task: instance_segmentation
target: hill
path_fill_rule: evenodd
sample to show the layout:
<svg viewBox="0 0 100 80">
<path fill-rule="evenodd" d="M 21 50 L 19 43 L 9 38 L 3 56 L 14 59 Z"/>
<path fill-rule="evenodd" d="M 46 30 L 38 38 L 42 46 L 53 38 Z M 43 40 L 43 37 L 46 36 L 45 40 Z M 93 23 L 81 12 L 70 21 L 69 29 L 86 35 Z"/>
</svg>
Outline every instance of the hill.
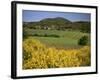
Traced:
<svg viewBox="0 0 100 80">
<path fill-rule="evenodd" d="M 69 20 L 61 17 L 57 17 L 55 18 L 46 18 L 41 20 L 37 22 L 23 22 L 23 26 L 24 28 L 35 29 L 43 29 L 48 30 L 46 29 L 55 30 L 67 30 L 65 29 L 69 30 L 67 29 L 72 30 L 78 30 L 84 32 L 90 32 L 90 22 L 82 21 L 72 22 Z"/>
</svg>

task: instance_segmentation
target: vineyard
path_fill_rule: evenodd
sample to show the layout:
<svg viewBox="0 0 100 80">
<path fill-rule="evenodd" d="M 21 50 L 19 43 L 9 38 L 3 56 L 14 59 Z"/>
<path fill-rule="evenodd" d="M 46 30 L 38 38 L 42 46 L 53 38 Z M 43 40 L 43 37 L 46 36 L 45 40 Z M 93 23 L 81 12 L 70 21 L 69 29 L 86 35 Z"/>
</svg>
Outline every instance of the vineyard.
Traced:
<svg viewBox="0 0 100 80">
<path fill-rule="evenodd" d="M 32 37 L 29 37 L 23 41 L 23 69 L 39 69 L 54 68 L 70 67 L 78 67 L 85 66 L 89 66 L 91 65 L 90 48 L 89 46 L 83 46 L 82 48 L 78 49 L 73 49 L 69 50 L 63 49 L 56 49 L 58 48 L 51 46 L 53 47 L 48 47 L 37 39 L 36 39 Z"/>
</svg>

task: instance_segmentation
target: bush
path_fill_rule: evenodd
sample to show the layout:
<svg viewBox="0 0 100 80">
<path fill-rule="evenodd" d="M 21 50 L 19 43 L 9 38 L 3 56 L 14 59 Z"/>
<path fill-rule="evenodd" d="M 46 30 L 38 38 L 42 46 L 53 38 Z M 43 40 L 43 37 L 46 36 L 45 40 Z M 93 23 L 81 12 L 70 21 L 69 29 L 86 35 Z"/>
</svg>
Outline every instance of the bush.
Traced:
<svg viewBox="0 0 100 80">
<path fill-rule="evenodd" d="M 24 60 L 28 60 L 32 58 L 32 54 L 27 52 L 24 50 L 23 51 L 23 58 Z"/>
<path fill-rule="evenodd" d="M 60 49 L 60 50 L 53 47 L 48 47 L 48 48 L 38 40 L 33 38 L 29 38 L 23 41 L 23 57 L 24 55 L 23 60 L 23 69 L 39 69 L 54 68 L 70 67 L 88 66 L 90 66 L 91 62 L 90 53 L 90 48 L 89 46 L 85 46 L 80 49 L 76 49 L 68 50 Z"/>
<path fill-rule="evenodd" d="M 33 34 L 32 36 L 44 37 L 61 37 L 59 35 L 51 34 Z"/>
<path fill-rule="evenodd" d="M 32 35 L 34 36 L 39 36 L 39 35 L 35 33 L 35 34 Z"/>
<path fill-rule="evenodd" d="M 78 42 L 78 45 L 87 45 L 88 41 L 88 36 L 84 36 L 80 38 Z"/>
</svg>

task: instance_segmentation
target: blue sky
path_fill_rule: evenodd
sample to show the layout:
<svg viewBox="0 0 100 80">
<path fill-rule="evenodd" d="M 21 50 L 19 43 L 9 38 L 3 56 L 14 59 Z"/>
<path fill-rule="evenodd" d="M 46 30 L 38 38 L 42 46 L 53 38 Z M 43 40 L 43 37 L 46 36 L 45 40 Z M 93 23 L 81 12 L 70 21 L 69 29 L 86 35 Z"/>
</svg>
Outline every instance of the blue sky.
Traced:
<svg viewBox="0 0 100 80">
<path fill-rule="evenodd" d="M 23 15 L 23 21 L 26 22 L 34 22 L 39 21 L 45 18 L 49 18 L 62 17 L 67 19 L 73 22 L 76 21 L 90 21 L 91 15 L 88 13 L 79 13 L 65 12 L 57 12 L 45 11 L 41 11 L 27 10 L 23 10 L 22 17 Z"/>
</svg>

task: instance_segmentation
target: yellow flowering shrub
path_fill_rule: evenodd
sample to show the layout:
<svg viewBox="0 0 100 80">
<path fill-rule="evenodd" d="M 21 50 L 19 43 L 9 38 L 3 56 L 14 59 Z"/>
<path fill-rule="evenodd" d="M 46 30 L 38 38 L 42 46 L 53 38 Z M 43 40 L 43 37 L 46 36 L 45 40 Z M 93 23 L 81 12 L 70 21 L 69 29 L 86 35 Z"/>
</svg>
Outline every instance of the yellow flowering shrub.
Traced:
<svg viewBox="0 0 100 80">
<path fill-rule="evenodd" d="M 75 67 L 86 66 L 90 66 L 90 47 L 88 46 L 84 46 L 83 48 L 79 49 L 66 50 L 62 49 L 59 50 L 54 47 L 47 48 L 47 47 L 38 40 L 37 40 L 33 38 L 29 38 L 23 41 L 23 69 L 34 69 L 38 68 L 37 69 L 51 68 L 55 68 L 70 67 Z"/>
</svg>

